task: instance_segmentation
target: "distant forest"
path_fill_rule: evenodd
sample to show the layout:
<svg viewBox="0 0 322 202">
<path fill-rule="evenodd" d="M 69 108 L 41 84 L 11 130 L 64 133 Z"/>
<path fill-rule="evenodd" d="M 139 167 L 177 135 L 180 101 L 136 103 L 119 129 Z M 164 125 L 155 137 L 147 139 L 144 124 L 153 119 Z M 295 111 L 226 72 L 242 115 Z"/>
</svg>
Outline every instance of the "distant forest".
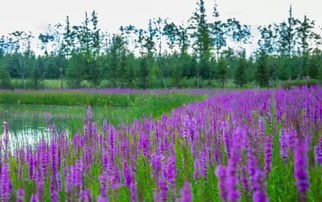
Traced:
<svg viewBox="0 0 322 202">
<path fill-rule="evenodd" d="M 314 21 L 305 16 L 301 19 L 294 18 L 291 6 L 288 17 L 283 22 L 255 27 L 243 24 L 236 18 L 222 20 L 217 4 L 213 5 L 212 16 L 207 16 L 204 0 L 199 0 L 191 17 L 188 21 L 181 24 L 175 24 L 171 20 L 158 18 L 149 20 L 147 29 L 142 29 L 131 25 L 121 26 L 117 34 L 106 33 L 98 27 L 99 20 L 97 12 L 86 13 L 83 22 L 79 25 L 70 25 L 70 19 L 67 15 L 65 22 L 48 26 L 48 31 L 35 36 L 30 32 L 16 31 L 0 38 L 0 88 L 43 88 L 44 80 L 64 80 L 61 87 L 82 88 L 85 81 L 89 87 L 138 88 L 186 88 L 225 87 L 232 85 L 239 87 L 255 86 L 264 87 L 271 87 L 280 82 L 298 79 L 309 79 L 322 80 L 322 71 L 321 28 L 316 25 Z M 41 54 L 35 52 L 31 45 L 36 39 Z M 250 54 L 247 47 L 254 47 Z"/>
</svg>

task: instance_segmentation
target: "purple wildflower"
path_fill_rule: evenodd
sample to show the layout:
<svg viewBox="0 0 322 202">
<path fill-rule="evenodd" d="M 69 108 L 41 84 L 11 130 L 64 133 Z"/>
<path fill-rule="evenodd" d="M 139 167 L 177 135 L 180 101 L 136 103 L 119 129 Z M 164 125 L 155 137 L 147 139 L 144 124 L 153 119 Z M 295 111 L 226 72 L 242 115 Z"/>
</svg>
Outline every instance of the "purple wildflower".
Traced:
<svg viewBox="0 0 322 202">
<path fill-rule="evenodd" d="M 242 167 L 241 174 L 241 181 L 244 188 L 246 192 L 247 193 L 248 193 L 250 189 L 249 186 L 248 176 L 247 172 L 247 168 L 244 164 Z"/>
<path fill-rule="evenodd" d="M 34 171 L 35 173 L 34 169 L 35 171 L 34 164 L 34 157 L 31 150 L 30 149 L 28 153 L 29 157 L 28 163 L 29 165 L 29 177 L 30 179 L 34 179 Z"/>
<path fill-rule="evenodd" d="M 226 184 L 227 172 L 227 168 L 225 166 L 219 165 L 218 167 L 217 165 L 216 172 L 216 176 L 218 177 L 218 181 L 219 195 L 222 199 L 224 201 L 228 200 L 227 199 L 227 191 Z"/>
<path fill-rule="evenodd" d="M 99 177 L 100 185 L 100 195 L 103 197 L 107 197 L 107 186 L 106 182 L 107 180 L 105 176 L 106 175 L 102 175 Z"/>
<path fill-rule="evenodd" d="M 114 162 L 115 154 L 115 131 L 113 126 L 109 126 L 109 151 L 112 161 Z"/>
<path fill-rule="evenodd" d="M 192 197 L 191 186 L 189 182 L 185 182 L 184 185 L 184 186 L 181 192 L 181 197 L 180 202 L 190 202 L 192 201 Z"/>
<path fill-rule="evenodd" d="M 1 184 L 1 190 L 0 194 L 1 200 L 5 202 L 9 201 L 10 195 L 12 191 L 12 186 L 10 178 L 9 170 L 9 166 L 8 164 L 4 164 L 2 167 L 1 172 L 1 181 L 0 186 Z"/>
<path fill-rule="evenodd" d="M 199 178 L 200 174 L 200 168 L 199 170 L 200 166 L 200 160 L 197 158 L 195 158 L 194 161 L 194 180 L 197 180 Z"/>
<path fill-rule="evenodd" d="M 172 185 L 176 184 L 175 183 L 176 177 L 176 163 L 175 156 L 173 155 L 171 155 L 167 160 L 163 168 L 163 177 L 167 179 L 168 182 Z"/>
<path fill-rule="evenodd" d="M 315 146 L 314 151 L 315 149 L 315 159 L 316 165 L 322 165 L 322 138 L 320 138 L 319 143 Z"/>
<path fill-rule="evenodd" d="M 227 156 L 229 159 L 230 155 L 230 148 L 231 150 L 230 145 L 231 145 L 230 140 L 231 142 L 230 138 L 231 139 L 229 135 L 228 130 L 227 132 L 225 128 L 224 131 L 224 137 L 223 137 L 224 139 L 224 143 L 226 151 Z"/>
<path fill-rule="evenodd" d="M 289 148 L 288 137 L 286 130 L 286 129 L 282 128 L 284 129 L 281 129 L 280 140 L 280 152 L 281 156 L 285 162 L 288 158 L 288 152 Z"/>
<path fill-rule="evenodd" d="M 133 182 L 133 175 L 132 170 L 128 165 L 126 161 L 124 161 L 123 164 L 123 172 L 125 183 L 127 187 L 131 187 L 130 186 Z"/>
<path fill-rule="evenodd" d="M 240 192 L 238 189 L 238 180 L 237 173 L 238 165 L 241 160 L 241 156 L 243 141 L 244 136 L 245 138 L 246 131 L 242 128 L 237 128 L 235 129 L 234 134 L 234 139 L 232 147 L 231 154 L 228 161 L 227 174 L 227 179 L 226 183 L 227 187 L 227 198 L 228 200 L 233 201 L 239 200 L 240 196 Z"/>
<path fill-rule="evenodd" d="M 30 201 L 33 202 L 39 202 L 39 198 L 37 194 L 32 194 L 31 197 Z"/>
<path fill-rule="evenodd" d="M 154 201 L 157 202 L 162 202 L 163 201 L 161 197 L 161 194 L 159 192 L 155 191 L 153 194 Z"/>
<path fill-rule="evenodd" d="M 265 151 L 265 157 L 264 155 L 265 167 L 266 175 L 268 175 L 272 168 L 272 154 L 273 150 L 272 146 L 273 148 L 272 138 L 273 137 L 269 136 L 267 138 L 266 136 L 265 145 L 264 143 Z"/>
<path fill-rule="evenodd" d="M 58 161 L 57 157 L 56 152 L 57 154 L 56 150 L 57 151 L 56 143 L 54 142 L 52 142 L 50 146 L 51 158 L 51 162 L 52 172 L 54 176 L 57 172 L 58 170 L 57 159 Z"/>
<path fill-rule="evenodd" d="M 131 184 L 130 187 L 130 197 L 131 201 L 137 201 L 136 196 L 136 183 L 135 182 Z"/>
<path fill-rule="evenodd" d="M 108 202 L 108 201 L 107 197 L 105 197 L 101 195 L 99 195 L 97 199 L 97 202 Z"/>
<path fill-rule="evenodd" d="M 47 166 L 49 162 L 49 157 L 48 153 L 46 149 L 46 143 L 43 141 L 42 141 L 39 146 L 38 149 L 38 155 L 40 156 L 41 172 L 41 177 L 44 178 L 45 178 L 45 177 L 47 173 Z"/>
<path fill-rule="evenodd" d="M 222 154 L 220 150 L 216 147 L 214 151 L 214 159 L 217 165 L 218 164 L 219 164 L 221 160 L 222 156 Z"/>
<path fill-rule="evenodd" d="M 52 176 L 50 182 L 50 195 L 51 201 L 56 202 L 58 202 L 59 201 L 59 197 L 58 193 L 56 189 L 55 183 L 55 179 L 54 176 Z"/>
<path fill-rule="evenodd" d="M 80 200 L 78 201 L 87 202 L 91 202 L 92 200 L 91 196 L 90 191 L 89 189 L 85 189 L 87 190 L 82 190 L 80 193 Z"/>
<path fill-rule="evenodd" d="M 18 188 L 16 195 L 17 193 L 17 198 L 16 202 L 24 202 L 25 200 L 24 201 L 25 196 L 25 192 L 24 189 L 20 188 L 19 190 Z"/>
<path fill-rule="evenodd" d="M 166 182 L 165 179 L 160 179 L 158 182 L 158 184 L 160 188 L 160 195 L 162 200 L 164 201 L 168 199 L 168 193 L 167 195 L 168 189 L 168 187 Z"/>
<path fill-rule="evenodd" d="M 50 198 L 51 202 L 59 202 L 59 195 L 57 191 L 55 190 L 54 190 L 50 192 Z"/>
<path fill-rule="evenodd" d="M 153 169 L 153 174 L 156 179 L 158 178 L 161 172 L 162 164 L 163 159 L 164 161 L 164 156 L 161 154 L 157 153 L 153 153 L 151 157 L 152 157 L 151 160 L 151 166 Z"/>
<path fill-rule="evenodd" d="M 296 131 L 292 129 L 283 129 L 281 130 L 280 141 L 280 151 L 281 157 L 285 160 L 283 161 L 287 161 L 288 157 L 288 154 L 291 148 L 294 147 L 295 140 L 296 136 Z"/>
<path fill-rule="evenodd" d="M 258 169 L 256 169 L 254 178 L 254 182 L 253 186 L 254 190 L 253 195 L 253 201 L 256 202 L 267 202 L 269 201 L 267 195 L 265 191 L 265 174 L 261 171 Z"/>
<path fill-rule="evenodd" d="M 139 136 L 139 141 L 141 150 L 144 156 L 148 158 L 149 160 L 150 156 L 150 143 L 149 136 L 147 134 L 143 133 Z"/>
<path fill-rule="evenodd" d="M 43 198 L 44 184 L 43 180 L 40 175 L 40 174 L 39 172 L 39 176 L 36 182 L 37 186 L 37 193 L 40 200 L 44 199 Z"/>
<path fill-rule="evenodd" d="M 297 188 L 298 192 L 300 192 L 302 200 L 306 198 L 306 192 L 308 191 L 309 185 L 308 173 L 307 168 L 308 170 L 307 159 L 307 147 L 306 142 L 305 140 L 297 139 L 296 144 L 295 142 L 294 159 L 294 174 L 296 181 Z"/>
</svg>

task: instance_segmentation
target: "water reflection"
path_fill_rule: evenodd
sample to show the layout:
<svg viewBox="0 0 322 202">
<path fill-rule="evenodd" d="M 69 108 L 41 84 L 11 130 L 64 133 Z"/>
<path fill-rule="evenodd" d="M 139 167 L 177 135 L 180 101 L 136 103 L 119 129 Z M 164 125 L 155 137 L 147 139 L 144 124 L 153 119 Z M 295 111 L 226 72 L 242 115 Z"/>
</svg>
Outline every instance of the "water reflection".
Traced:
<svg viewBox="0 0 322 202">
<path fill-rule="evenodd" d="M 38 143 L 42 141 L 46 141 L 46 142 L 50 141 L 54 134 L 67 134 L 70 132 L 67 130 L 60 130 L 59 133 L 55 131 L 52 129 L 56 127 L 54 126 L 50 126 L 49 128 L 45 127 L 40 127 L 36 129 L 29 128 L 23 129 L 25 130 L 20 130 L 13 132 L 10 131 L 10 129 L 9 129 L 9 133 L 8 150 L 10 151 L 14 151 L 18 149 L 20 149 L 27 146 L 31 146 L 38 145 Z M 5 145 L 4 138 L 5 132 L 1 133 L 2 145 Z M 3 124 L 5 123 L 4 121 Z"/>
<path fill-rule="evenodd" d="M 20 112 L 5 111 L 1 110 L 0 113 L 0 137 L 2 140 L 2 146 L 4 143 L 3 141 L 5 132 L 4 131 L 4 123 L 7 122 L 9 127 L 9 139 L 8 148 L 12 151 L 18 148 L 24 147 L 27 145 L 34 146 L 42 140 L 49 141 L 53 135 L 53 125 L 54 127 L 55 133 L 60 134 L 64 133 L 69 134 L 76 132 L 81 126 L 83 121 L 83 117 L 74 117 L 70 115 L 55 114 L 47 113 L 38 113 L 22 111 Z"/>
</svg>

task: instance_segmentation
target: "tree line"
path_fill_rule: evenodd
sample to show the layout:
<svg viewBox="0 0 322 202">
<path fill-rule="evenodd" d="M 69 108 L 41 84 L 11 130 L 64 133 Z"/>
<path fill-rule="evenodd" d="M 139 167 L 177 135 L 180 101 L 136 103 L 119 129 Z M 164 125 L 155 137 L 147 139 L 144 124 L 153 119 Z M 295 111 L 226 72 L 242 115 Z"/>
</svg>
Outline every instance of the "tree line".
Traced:
<svg viewBox="0 0 322 202">
<path fill-rule="evenodd" d="M 176 24 L 169 19 L 158 18 L 149 20 L 146 30 L 132 25 L 121 26 L 119 33 L 113 34 L 105 32 L 98 27 L 99 20 L 97 12 L 86 13 L 83 22 L 79 25 L 71 25 L 68 15 L 65 22 L 47 26 L 49 30 L 34 37 L 31 32 L 16 31 L 0 38 L 0 88 L 8 88 L 13 87 L 11 80 L 16 79 L 20 81 L 20 88 L 42 88 L 44 79 L 66 80 L 69 86 L 64 86 L 65 82 L 61 82 L 61 87 L 80 88 L 85 80 L 93 87 L 143 88 L 196 87 L 226 87 L 230 81 L 240 87 L 250 84 L 268 88 L 278 81 L 309 78 L 322 80 L 322 58 L 320 29 L 314 21 L 305 16 L 301 19 L 295 19 L 290 6 L 288 18 L 282 22 L 256 27 L 256 30 L 234 18 L 225 19 L 219 14 L 218 6 L 214 4 L 211 16 L 208 17 L 204 0 L 198 0 L 195 10 L 189 20 L 181 24 Z M 31 44 L 36 40 L 38 41 L 38 50 L 42 52 L 37 54 Z M 250 53 L 245 52 L 249 47 L 257 47 Z"/>
</svg>

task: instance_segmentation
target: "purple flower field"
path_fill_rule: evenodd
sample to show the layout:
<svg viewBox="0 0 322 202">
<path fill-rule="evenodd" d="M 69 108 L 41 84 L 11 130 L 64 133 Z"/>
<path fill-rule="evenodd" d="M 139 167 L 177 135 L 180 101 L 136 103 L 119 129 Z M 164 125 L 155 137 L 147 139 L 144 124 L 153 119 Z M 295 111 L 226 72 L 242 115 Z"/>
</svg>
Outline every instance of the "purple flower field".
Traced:
<svg viewBox="0 0 322 202">
<path fill-rule="evenodd" d="M 130 125 L 117 128 L 106 123 L 96 123 L 92 121 L 93 115 L 90 106 L 84 121 L 83 130 L 75 134 L 58 134 L 55 130 L 55 126 L 50 126 L 52 139 L 48 141 L 42 140 L 39 144 L 20 148 L 13 151 L 9 148 L 11 123 L 6 124 L 4 132 L 1 136 L 0 158 L 0 201 L 161 201 L 254 201 L 258 202 L 273 201 L 321 201 L 322 151 L 322 88 L 317 86 L 310 88 L 303 87 L 290 90 L 253 90 L 226 92 L 221 94 L 215 93 L 206 100 L 186 105 L 173 110 L 169 116 L 164 115 L 158 120 L 147 119 L 141 122 L 137 121 Z"/>
</svg>

